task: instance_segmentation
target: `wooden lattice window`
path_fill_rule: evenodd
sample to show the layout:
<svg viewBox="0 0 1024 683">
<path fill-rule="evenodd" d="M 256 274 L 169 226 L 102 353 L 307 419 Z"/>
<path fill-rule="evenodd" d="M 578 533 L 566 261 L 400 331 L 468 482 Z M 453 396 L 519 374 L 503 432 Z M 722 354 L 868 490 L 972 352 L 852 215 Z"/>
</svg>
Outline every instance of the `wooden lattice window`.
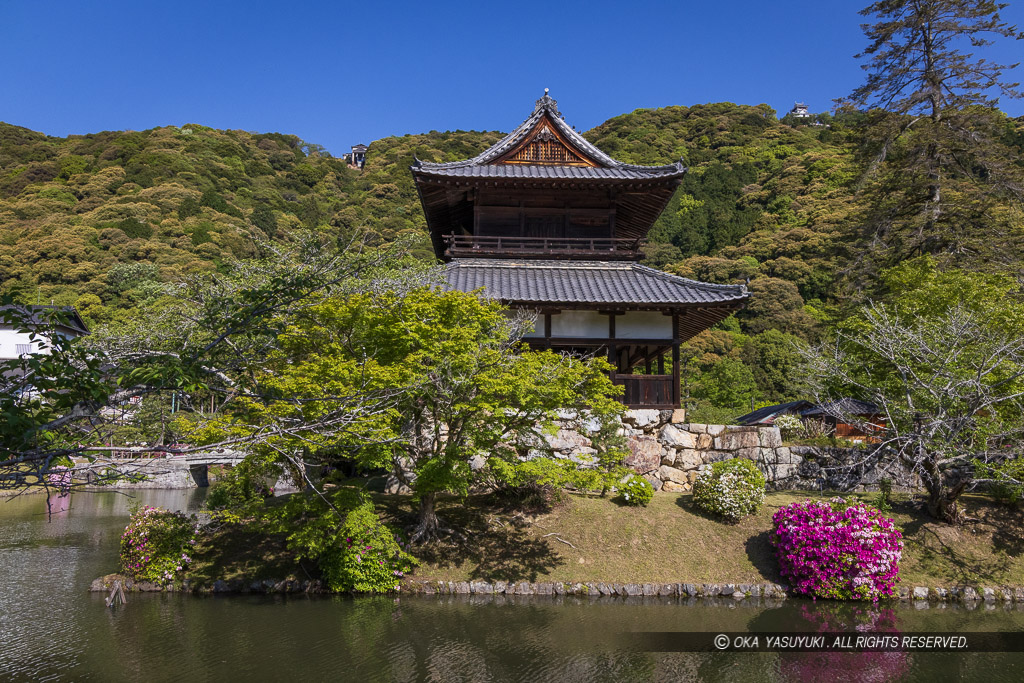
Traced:
<svg viewBox="0 0 1024 683">
<path fill-rule="evenodd" d="M 524 163 L 546 165 L 586 164 L 585 160 L 565 146 L 549 129 L 543 129 L 534 138 L 517 150 L 507 159 L 505 163 Z"/>
</svg>

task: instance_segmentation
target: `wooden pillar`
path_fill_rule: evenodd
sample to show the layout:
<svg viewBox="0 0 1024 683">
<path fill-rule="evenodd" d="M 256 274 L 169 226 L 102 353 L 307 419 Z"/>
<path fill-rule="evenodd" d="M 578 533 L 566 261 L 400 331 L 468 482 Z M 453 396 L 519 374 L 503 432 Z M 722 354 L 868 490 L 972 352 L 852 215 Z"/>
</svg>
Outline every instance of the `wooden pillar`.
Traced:
<svg viewBox="0 0 1024 683">
<path fill-rule="evenodd" d="M 665 375 L 664 364 L 664 352 L 660 351 L 658 354 L 657 359 L 658 375 Z"/>
<path fill-rule="evenodd" d="M 680 343 L 673 343 L 672 352 L 673 350 L 673 357 L 672 372 L 673 376 L 672 389 L 672 402 L 675 407 L 681 407 L 680 398 Z"/>
<path fill-rule="evenodd" d="M 650 375 L 652 372 L 652 367 L 650 351 L 649 347 L 645 346 L 643 351 L 645 363 L 645 374 Z"/>
</svg>

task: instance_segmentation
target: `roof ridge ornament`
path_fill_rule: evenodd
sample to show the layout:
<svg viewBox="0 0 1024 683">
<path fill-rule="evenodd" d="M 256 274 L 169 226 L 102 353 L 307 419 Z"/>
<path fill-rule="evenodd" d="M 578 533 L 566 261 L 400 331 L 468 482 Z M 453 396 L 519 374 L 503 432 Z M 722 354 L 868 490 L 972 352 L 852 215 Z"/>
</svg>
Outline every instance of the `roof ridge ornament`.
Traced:
<svg viewBox="0 0 1024 683">
<path fill-rule="evenodd" d="M 551 112 L 556 116 L 560 116 L 560 113 L 557 107 L 557 101 L 549 96 L 549 88 L 544 88 L 544 96 L 536 101 L 535 106 L 535 113 L 545 109 Z"/>
</svg>

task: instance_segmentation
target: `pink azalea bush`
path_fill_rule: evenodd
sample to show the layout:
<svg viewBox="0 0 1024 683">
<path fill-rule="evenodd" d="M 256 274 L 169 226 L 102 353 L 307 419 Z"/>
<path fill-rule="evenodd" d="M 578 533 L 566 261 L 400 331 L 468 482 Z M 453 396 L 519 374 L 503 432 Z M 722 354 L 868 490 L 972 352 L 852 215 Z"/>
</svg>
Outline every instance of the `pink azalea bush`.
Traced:
<svg viewBox="0 0 1024 683">
<path fill-rule="evenodd" d="M 840 498 L 831 502 L 807 501 L 786 506 L 773 515 L 774 530 L 773 541 L 782 576 L 789 581 L 794 592 L 816 598 L 874 600 L 895 596 L 899 562 L 903 549 L 902 535 L 890 518 L 884 517 L 878 509 L 864 504 L 848 505 Z"/>
<path fill-rule="evenodd" d="M 134 511 L 121 538 L 120 555 L 122 571 L 137 580 L 167 584 L 182 577 L 193 560 L 189 553 L 195 544 L 198 527 L 195 517 L 150 506 L 144 506 Z"/>
</svg>

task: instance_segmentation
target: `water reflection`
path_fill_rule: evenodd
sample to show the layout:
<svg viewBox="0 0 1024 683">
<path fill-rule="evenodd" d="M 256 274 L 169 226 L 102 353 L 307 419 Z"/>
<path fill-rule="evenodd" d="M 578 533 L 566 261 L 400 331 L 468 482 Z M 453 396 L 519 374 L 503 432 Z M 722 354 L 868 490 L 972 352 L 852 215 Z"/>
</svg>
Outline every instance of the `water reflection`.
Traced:
<svg viewBox="0 0 1024 683">
<path fill-rule="evenodd" d="M 581 681 L 768 680 L 775 681 L 974 679 L 1016 681 L 1015 667 L 1024 666 L 1024 654 L 1008 654 L 883 656 L 891 653 L 798 654 L 752 653 L 651 653 L 616 646 L 615 635 L 624 632 L 869 629 L 915 631 L 1024 629 L 1024 610 L 891 607 L 789 601 L 715 602 L 661 598 L 617 600 L 571 597 L 480 596 L 378 597 L 187 596 L 176 594 L 128 595 L 129 605 L 114 609 L 104 607 L 102 595 L 84 592 L 92 578 L 114 569 L 117 543 L 133 502 L 195 511 L 203 493 L 192 491 L 142 491 L 133 499 L 117 493 L 74 494 L 69 508 L 49 520 L 44 496 L 0 503 L 0 646 L 0 679 L 197 680 L 267 680 L 305 677 L 360 681 Z"/>
</svg>

